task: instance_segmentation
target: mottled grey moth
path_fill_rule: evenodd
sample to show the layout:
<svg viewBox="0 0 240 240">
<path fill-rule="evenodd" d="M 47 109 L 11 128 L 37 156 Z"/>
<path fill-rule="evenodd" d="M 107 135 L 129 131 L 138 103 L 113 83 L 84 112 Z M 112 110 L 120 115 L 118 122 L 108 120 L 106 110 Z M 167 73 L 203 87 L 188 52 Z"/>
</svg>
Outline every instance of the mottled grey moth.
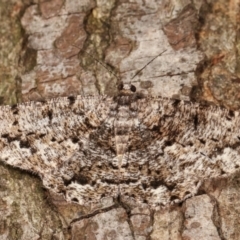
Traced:
<svg viewBox="0 0 240 240">
<path fill-rule="evenodd" d="M 201 106 L 200 104 L 156 97 L 147 97 L 140 94 L 132 84 L 121 84 L 118 97 L 95 96 L 83 97 L 66 97 L 54 99 L 44 102 L 31 102 L 10 106 L 1 106 L 0 111 L 0 159 L 10 165 L 35 173 L 40 176 L 46 188 L 65 196 L 66 200 L 85 204 L 94 203 L 105 197 L 110 197 L 123 199 L 132 199 L 138 203 L 147 203 L 153 208 L 173 202 L 179 202 L 190 196 L 195 194 L 201 182 L 205 179 L 233 173 L 240 167 L 239 153 L 240 149 L 240 120 L 239 113 L 213 106 Z"/>
</svg>

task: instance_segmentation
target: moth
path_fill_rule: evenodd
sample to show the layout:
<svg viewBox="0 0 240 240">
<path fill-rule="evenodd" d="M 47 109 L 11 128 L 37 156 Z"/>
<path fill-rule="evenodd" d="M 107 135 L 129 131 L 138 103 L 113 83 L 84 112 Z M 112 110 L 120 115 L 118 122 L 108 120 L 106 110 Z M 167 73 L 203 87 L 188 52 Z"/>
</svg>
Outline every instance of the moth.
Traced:
<svg viewBox="0 0 240 240">
<path fill-rule="evenodd" d="M 171 203 L 180 202 L 196 193 L 201 183 L 205 179 L 219 177 L 233 173 L 239 169 L 240 163 L 240 121 L 239 112 L 235 112 L 214 106 L 205 106 L 195 103 L 157 97 L 145 96 L 139 93 L 134 85 L 125 83 L 120 85 L 119 93 L 117 97 L 97 96 L 81 97 L 83 96 L 55 98 L 45 102 L 29 102 L 12 106 L 1 106 L 0 111 L 0 159 L 9 165 L 35 173 L 42 179 L 44 187 L 65 197 L 67 201 L 77 202 L 82 205 L 97 202 L 106 197 L 118 198 L 123 201 L 129 199 L 139 204 L 146 203 L 153 208 Z"/>
</svg>

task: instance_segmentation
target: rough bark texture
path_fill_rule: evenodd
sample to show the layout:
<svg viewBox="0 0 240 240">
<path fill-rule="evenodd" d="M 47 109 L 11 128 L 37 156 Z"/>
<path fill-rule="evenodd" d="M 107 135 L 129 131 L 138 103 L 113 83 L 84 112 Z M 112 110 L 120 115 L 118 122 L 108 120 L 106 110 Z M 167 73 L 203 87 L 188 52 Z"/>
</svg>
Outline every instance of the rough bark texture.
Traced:
<svg viewBox="0 0 240 240">
<path fill-rule="evenodd" d="M 58 0 L 42 1 L 13 0 L 1 3 L 1 48 L 0 63 L 1 69 L 0 88 L 1 102 L 5 104 L 19 101 L 36 100 L 74 94 L 88 95 L 93 94 L 117 95 L 117 85 L 121 79 L 126 82 L 134 82 L 138 89 L 146 94 L 212 103 L 222 105 L 230 109 L 239 109 L 239 68 L 239 4 L 237 0 L 181 1 L 160 0 L 156 1 L 98 1 Z M 174 239 L 240 239 L 239 222 L 239 174 L 235 174 L 231 179 L 211 180 L 204 182 L 196 196 L 185 201 L 182 205 L 154 212 L 146 208 L 131 208 L 125 205 L 112 206 L 110 201 L 103 203 L 104 208 L 92 209 L 75 204 L 69 204 L 55 195 L 44 192 L 40 180 L 26 172 L 0 165 L 0 193 L 1 197 L 0 212 L 0 239 Z M 163 53 L 133 79 L 134 74 L 160 53 Z M 107 64 L 108 72 L 95 58 Z"/>
</svg>

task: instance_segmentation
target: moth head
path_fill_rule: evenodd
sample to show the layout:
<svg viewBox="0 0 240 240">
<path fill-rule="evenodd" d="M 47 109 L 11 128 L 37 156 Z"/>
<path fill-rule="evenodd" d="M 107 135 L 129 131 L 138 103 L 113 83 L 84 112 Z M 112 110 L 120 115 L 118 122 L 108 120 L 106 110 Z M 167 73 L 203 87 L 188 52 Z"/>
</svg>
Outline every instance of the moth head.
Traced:
<svg viewBox="0 0 240 240">
<path fill-rule="evenodd" d="M 132 93 L 136 92 L 136 87 L 130 83 L 125 83 L 121 82 L 118 87 L 119 90 L 121 91 L 132 92 Z"/>
</svg>

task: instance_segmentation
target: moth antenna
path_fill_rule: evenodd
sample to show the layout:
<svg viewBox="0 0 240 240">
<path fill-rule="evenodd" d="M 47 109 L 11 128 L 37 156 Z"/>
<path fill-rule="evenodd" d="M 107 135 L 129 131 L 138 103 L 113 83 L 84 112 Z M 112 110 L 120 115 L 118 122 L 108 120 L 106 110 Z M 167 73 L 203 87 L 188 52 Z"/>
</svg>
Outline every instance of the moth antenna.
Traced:
<svg viewBox="0 0 240 240">
<path fill-rule="evenodd" d="M 145 68 L 150 64 L 158 57 L 162 55 L 163 53 L 167 51 L 168 50 L 165 50 L 159 54 L 152 59 L 145 65 L 139 70 L 135 73 L 135 75 L 130 79 L 133 79 Z"/>
</svg>

